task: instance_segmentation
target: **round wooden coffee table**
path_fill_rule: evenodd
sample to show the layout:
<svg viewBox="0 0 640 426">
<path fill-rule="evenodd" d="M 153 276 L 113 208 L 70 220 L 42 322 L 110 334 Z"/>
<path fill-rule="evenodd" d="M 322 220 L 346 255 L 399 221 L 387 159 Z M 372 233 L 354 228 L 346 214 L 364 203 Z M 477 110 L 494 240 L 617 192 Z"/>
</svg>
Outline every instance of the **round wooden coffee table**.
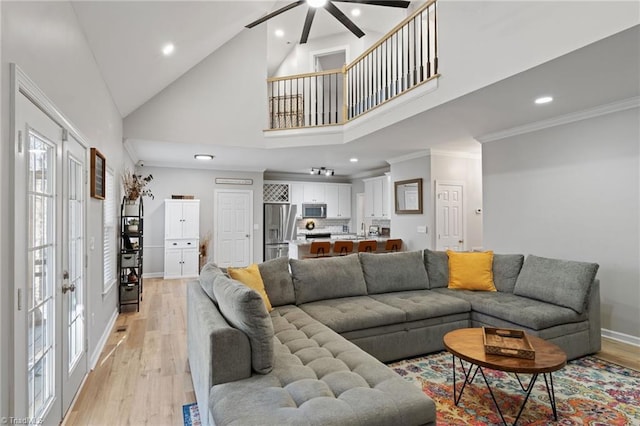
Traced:
<svg viewBox="0 0 640 426">
<path fill-rule="evenodd" d="M 555 420 L 557 420 L 557 414 L 552 374 L 566 365 L 566 355 L 563 350 L 556 345 L 534 336 L 527 334 L 527 338 L 535 351 L 535 359 L 532 360 L 485 353 L 482 328 L 466 328 L 449 332 L 444 337 L 444 347 L 453 355 L 453 392 L 454 402 L 457 406 L 463 394 L 465 386 L 473 381 L 479 370 L 489 391 L 499 414 L 505 426 L 507 423 L 482 368 L 487 368 L 500 371 L 514 373 L 525 395 L 520 409 L 513 423 L 516 424 L 523 410 L 536 381 L 539 375 L 543 375 Z M 457 395 L 455 361 L 458 357 L 463 373 L 464 384 Z M 532 374 L 528 385 L 524 385 L 518 374 Z M 469 362 L 468 370 L 463 364 L 462 360 Z"/>
</svg>

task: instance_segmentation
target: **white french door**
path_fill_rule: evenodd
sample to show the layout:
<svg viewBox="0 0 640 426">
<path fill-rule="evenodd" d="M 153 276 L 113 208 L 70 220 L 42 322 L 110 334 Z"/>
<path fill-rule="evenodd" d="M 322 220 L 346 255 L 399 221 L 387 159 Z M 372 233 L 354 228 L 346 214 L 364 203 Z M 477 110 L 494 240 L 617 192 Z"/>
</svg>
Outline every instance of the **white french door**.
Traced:
<svg viewBox="0 0 640 426">
<path fill-rule="evenodd" d="M 14 308 L 14 397 L 13 416 L 36 419 L 45 424 L 59 424 L 87 372 L 87 355 L 85 331 L 85 274 L 86 148 L 21 92 L 17 92 L 15 102 L 15 127 L 17 138 L 14 161 L 14 229 L 14 282 L 16 301 Z"/>
</svg>

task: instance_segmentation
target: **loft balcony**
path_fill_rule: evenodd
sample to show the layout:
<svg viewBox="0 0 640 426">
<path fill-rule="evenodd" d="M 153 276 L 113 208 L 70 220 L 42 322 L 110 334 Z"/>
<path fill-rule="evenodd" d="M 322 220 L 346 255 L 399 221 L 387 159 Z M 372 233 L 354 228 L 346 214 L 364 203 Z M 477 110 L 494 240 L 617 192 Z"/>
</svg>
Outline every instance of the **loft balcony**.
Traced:
<svg viewBox="0 0 640 426">
<path fill-rule="evenodd" d="M 352 62 L 341 69 L 271 78 L 267 80 L 268 92 L 269 130 L 305 129 L 346 124 L 412 90 L 422 86 L 438 77 L 437 4 L 434 0 L 423 5 Z"/>
</svg>

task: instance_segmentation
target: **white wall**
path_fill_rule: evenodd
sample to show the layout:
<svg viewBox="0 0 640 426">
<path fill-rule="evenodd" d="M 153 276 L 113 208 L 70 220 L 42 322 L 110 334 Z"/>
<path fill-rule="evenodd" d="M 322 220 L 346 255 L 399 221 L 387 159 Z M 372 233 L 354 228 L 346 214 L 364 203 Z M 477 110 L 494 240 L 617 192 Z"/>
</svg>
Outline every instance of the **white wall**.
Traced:
<svg viewBox="0 0 640 426">
<path fill-rule="evenodd" d="M 431 152 L 431 180 L 435 194 L 435 181 L 458 181 L 464 184 L 463 204 L 464 212 L 464 248 L 468 250 L 483 247 L 482 228 L 482 216 L 475 213 L 475 209 L 482 209 L 482 163 L 479 156 L 475 157 L 451 153 L 437 153 Z M 435 231 L 430 234 L 432 247 L 436 247 L 435 216 L 435 195 L 432 195 L 431 205 L 433 213 L 430 218 L 431 222 L 431 228 Z"/>
<path fill-rule="evenodd" d="M 262 130 L 267 127 L 266 57 L 266 26 L 260 26 L 250 30 L 245 30 L 190 70 L 146 103 L 126 117 L 124 121 L 124 137 L 128 138 L 175 142 L 230 145 L 237 146 L 263 146 Z"/>
<path fill-rule="evenodd" d="M 431 160 L 429 154 L 421 157 L 399 162 L 392 162 L 390 170 L 391 174 L 390 195 L 392 199 L 391 206 L 395 205 L 394 196 L 394 182 L 411 179 L 423 178 L 423 213 L 419 214 L 397 215 L 394 208 L 391 213 L 391 236 L 403 239 L 405 249 L 410 251 L 419 250 L 432 247 L 431 236 L 433 232 L 433 210 L 432 203 L 430 203 L 432 191 L 431 186 Z M 418 226 L 428 226 L 428 233 L 417 233 Z"/>
<path fill-rule="evenodd" d="M 258 224 L 259 229 L 253 231 L 253 246 L 254 262 L 261 262 L 263 257 L 263 211 L 262 207 L 263 175 L 259 172 L 232 172 L 209 170 L 150 167 L 138 168 L 137 172 L 145 176 L 149 174 L 153 174 L 153 180 L 148 184 L 154 196 L 153 200 L 148 198 L 144 198 L 145 218 L 144 270 L 146 275 L 156 275 L 161 276 L 164 271 L 164 230 L 165 210 L 164 199 L 170 199 L 172 195 L 191 195 L 200 200 L 200 238 L 204 237 L 209 231 L 213 238 L 214 222 L 214 190 L 222 189 L 253 190 L 253 223 Z M 253 179 L 253 185 L 220 185 L 215 183 L 216 177 L 233 178 L 246 178 Z M 209 246 L 209 258 L 213 258 L 214 244 L 212 240 Z"/>
<path fill-rule="evenodd" d="M 9 170 L 12 153 L 11 138 L 9 134 L 9 96 L 10 90 L 9 63 L 16 63 L 40 88 L 80 131 L 91 146 L 98 147 L 107 159 L 107 163 L 119 173 L 122 162 L 122 121 L 99 71 L 69 2 L 4 2 L 0 3 L 2 22 L 1 26 L 2 82 L 2 140 L 7 142 L 0 145 L 1 200 L 3 206 L 9 205 L 13 177 Z M 117 310 L 117 291 L 102 296 L 102 214 L 101 201 L 90 199 L 88 207 L 88 238 L 95 238 L 96 251 L 89 251 L 87 310 L 88 320 L 89 355 L 94 351 L 109 319 Z M 1 318 L 0 345 L 3 349 L 0 368 L 0 395 L 0 416 L 10 415 L 9 400 L 11 377 L 11 345 L 9 337 L 12 326 L 12 274 L 13 220 L 8 209 L 0 210 L 1 222 L 0 268 L 2 276 L 0 291 Z"/>
<path fill-rule="evenodd" d="M 375 32 L 367 31 L 366 35 L 359 39 L 355 37 L 350 33 L 344 33 L 311 40 L 307 43 L 302 45 L 297 44 L 282 62 L 274 74 L 274 77 L 295 75 L 304 73 L 315 72 L 313 58 L 314 54 L 323 54 L 333 51 L 346 50 L 346 63 L 349 64 L 363 52 L 376 42 L 380 40 L 384 34 Z"/>
<path fill-rule="evenodd" d="M 500 252 L 530 254 L 599 263 L 598 277 L 601 281 L 602 328 L 640 338 L 640 181 L 639 170 L 640 110 L 636 108 L 484 144 L 483 149 L 484 213 L 484 245 Z"/>
</svg>

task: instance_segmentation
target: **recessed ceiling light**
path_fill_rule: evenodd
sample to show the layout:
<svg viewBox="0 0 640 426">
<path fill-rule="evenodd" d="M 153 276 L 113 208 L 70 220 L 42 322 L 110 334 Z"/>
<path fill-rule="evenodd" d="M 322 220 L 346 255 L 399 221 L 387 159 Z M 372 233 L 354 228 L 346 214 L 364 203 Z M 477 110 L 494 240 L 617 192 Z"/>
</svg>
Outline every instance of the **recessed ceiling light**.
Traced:
<svg viewBox="0 0 640 426">
<path fill-rule="evenodd" d="M 213 155 L 207 154 L 198 154 L 194 155 L 194 158 L 198 160 L 211 160 L 215 157 Z"/>
<path fill-rule="evenodd" d="M 282 29 L 276 29 L 274 33 L 276 37 L 281 38 L 283 37 L 285 33 L 284 32 Z"/>
<path fill-rule="evenodd" d="M 550 96 L 544 96 L 536 99 L 535 102 L 537 104 L 544 104 L 549 103 L 553 101 L 553 98 Z"/>
<path fill-rule="evenodd" d="M 162 52 L 165 56 L 169 56 L 170 55 L 174 52 L 175 48 L 175 47 L 172 43 L 168 43 L 162 48 Z"/>
<path fill-rule="evenodd" d="M 355 8 L 351 10 L 351 14 L 353 17 L 357 17 L 361 15 L 361 10 L 359 8 Z"/>
<path fill-rule="evenodd" d="M 312 7 L 317 8 L 325 6 L 327 0 L 307 0 L 308 5 Z"/>
<path fill-rule="evenodd" d="M 358 158 L 353 157 L 355 158 L 350 158 L 350 159 L 349 161 L 353 163 L 354 163 L 358 162 Z"/>
</svg>

